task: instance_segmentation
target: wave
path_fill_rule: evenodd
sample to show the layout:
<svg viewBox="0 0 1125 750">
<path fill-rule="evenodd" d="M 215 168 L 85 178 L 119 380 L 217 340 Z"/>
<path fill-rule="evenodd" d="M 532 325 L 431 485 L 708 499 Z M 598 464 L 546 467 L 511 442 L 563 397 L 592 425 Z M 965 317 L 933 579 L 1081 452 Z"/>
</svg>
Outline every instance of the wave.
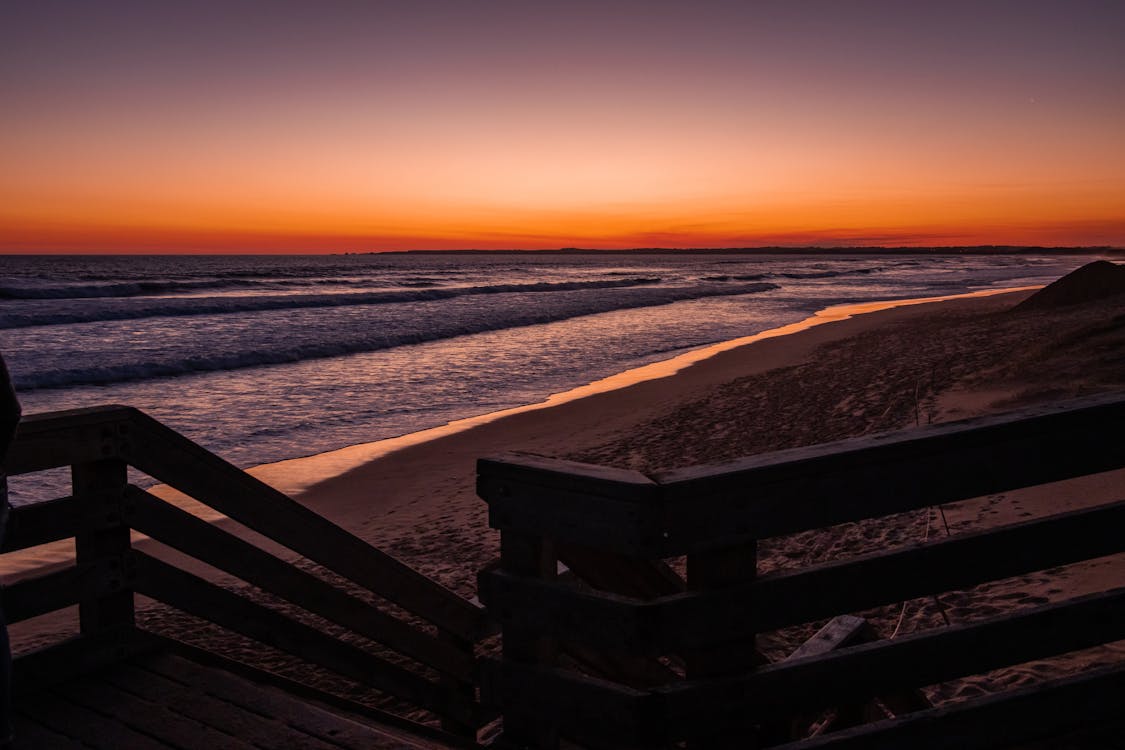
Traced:
<svg viewBox="0 0 1125 750">
<path fill-rule="evenodd" d="M 220 274 L 204 279 L 183 279 L 169 278 L 156 280 L 114 281 L 110 283 L 94 283 L 88 278 L 79 283 L 37 286 L 0 285 L 0 300 L 51 300 L 125 298 L 246 289 L 303 289 L 330 286 L 400 286 L 405 287 L 436 286 L 444 282 L 436 278 L 408 277 L 403 279 L 367 277 L 291 277 L 274 274 L 250 274 L 240 273 L 236 276 Z"/>
<path fill-rule="evenodd" d="M 403 281 L 416 286 L 406 291 L 348 292 L 327 294 L 269 295 L 225 297 L 203 297 L 105 300 L 101 305 L 85 305 L 68 310 L 59 310 L 56 303 L 43 310 L 0 312 L 0 329 L 159 317 L 171 317 L 238 313 L 257 311 L 430 301 L 473 295 L 527 292 L 531 293 L 620 288 L 658 284 L 662 280 L 658 277 L 639 277 L 630 279 L 566 282 L 541 282 L 526 284 L 502 284 L 467 287 L 431 288 L 427 280 Z"/>
<path fill-rule="evenodd" d="M 646 293 L 627 297 L 598 296 L 592 299 L 577 298 L 552 310 L 529 299 L 519 306 L 505 306 L 503 316 L 499 318 L 482 317 L 472 321 L 458 321 L 455 316 L 449 316 L 427 329 L 389 333 L 366 321 L 337 340 L 312 339 L 305 341 L 281 341 L 274 347 L 264 346 L 252 351 L 232 351 L 173 357 L 163 361 L 119 362 L 14 374 L 15 385 L 21 391 L 89 385 L 104 385 L 113 383 L 288 363 L 363 353 L 478 333 L 554 322 L 582 316 L 712 297 L 760 293 L 780 288 L 776 284 L 760 283 L 733 287 L 671 287 L 640 290 Z M 576 282 L 564 286 L 584 288 L 595 282 Z M 533 288 L 541 285 L 507 285 Z M 558 288 L 564 284 L 543 285 Z"/>
<path fill-rule="evenodd" d="M 768 272 L 751 274 L 735 275 L 730 274 L 714 275 L 700 277 L 705 281 L 721 282 L 734 281 L 755 281 L 769 279 L 817 279 L 856 275 L 866 275 L 883 270 L 883 267 L 869 267 L 856 269 L 836 270 L 820 270 L 801 272 Z"/>
</svg>

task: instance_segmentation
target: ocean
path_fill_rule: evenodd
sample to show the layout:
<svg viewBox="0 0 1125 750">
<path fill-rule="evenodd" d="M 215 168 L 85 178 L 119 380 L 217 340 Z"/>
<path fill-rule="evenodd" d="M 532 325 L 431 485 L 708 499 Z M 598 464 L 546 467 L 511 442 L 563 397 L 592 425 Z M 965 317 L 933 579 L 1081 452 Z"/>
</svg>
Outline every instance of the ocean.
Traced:
<svg viewBox="0 0 1125 750">
<path fill-rule="evenodd" d="M 26 413 L 117 403 L 137 406 L 240 466 L 251 466 L 410 433 L 458 419 L 539 401 L 552 394 L 695 348 L 801 320 L 817 310 L 841 303 L 931 296 L 1047 283 L 1093 258 L 1043 255 L 598 255 L 497 253 L 304 256 L 0 256 L 0 346 L 11 370 Z"/>
</svg>

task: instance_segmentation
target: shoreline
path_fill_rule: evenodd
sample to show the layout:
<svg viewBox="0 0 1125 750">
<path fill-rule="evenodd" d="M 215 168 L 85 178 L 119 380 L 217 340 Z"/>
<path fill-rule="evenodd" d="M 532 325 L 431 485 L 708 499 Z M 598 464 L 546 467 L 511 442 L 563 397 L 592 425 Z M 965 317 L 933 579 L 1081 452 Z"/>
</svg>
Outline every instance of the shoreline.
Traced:
<svg viewBox="0 0 1125 750">
<path fill-rule="evenodd" d="M 513 416 L 552 408 L 588 397 L 617 391 L 644 382 L 676 376 L 688 368 L 730 351 L 768 339 L 796 334 L 815 327 L 885 310 L 964 299 L 975 299 L 1037 290 L 1040 285 L 985 290 L 942 296 L 851 303 L 823 308 L 801 320 L 752 334 L 694 348 L 670 358 L 631 368 L 567 390 L 551 394 L 540 401 L 458 419 L 445 424 L 380 440 L 356 444 L 333 450 L 259 465 L 246 469 L 255 477 L 291 496 L 301 496 L 317 486 L 398 451 L 457 434 Z"/>
<path fill-rule="evenodd" d="M 685 393 L 711 387 L 753 371 L 762 371 L 796 362 L 825 342 L 880 325 L 881 317 L 909 310 L 921 316 L 941 303 L 954 304 L 1025 292 L 1039 287 L 1020 287 L 933 297 L 870 301 L 824 308 L 797 322 L 683 352 L 674 357 L 634 368 L 552 395 L 542 401 L 470 417 L 405 435 L 248 468 L 247 472 L 379 547 L 385 538 L 374 532 L 383 513 L 408 515 L 400 509 L 417 506 L 434 493 L 429 480 L 447 492 L 457 506 L 474 500 L 475 459 L 504 450 L 561 451 L 580 448 L 607 438 L 658 407 L 684 397 Z M 0 557 L 0 576 L 10 582 L 68 563 L 74 558 L 72 544 L 59 542 Z M 164 485 L 156 485 L 148 491 L 203 519 L 246 537 L 249 532 L 222 514 Z M 544 413 L 563 426 L 566 436 L 543 441 Z M 253 535 L 257 544 L 282 552 L 263 538 Z M 145 546 L 154 544 L 137 533 L 133 538 Z"/>
<path fill-rule="evenodd" d="M 944 298 L 940 306 L 930 298 L 869 303 L 821 311 L 797 323 L 704 348 L 656 364 L 670 371 L 646 380 L 633 374 L 616 388 L 541 404 L 448 424 L 446 434 L 413 433 L 413 441 L 340 473 L 307 484 L 296 499 L 379 549 L 466 598 L 476 595 L 476 572 L 499 554 L 498 534 L 489 527 L 487 508 L 474 491 L 477 458 L 513 450 L 644 471 L 719 462 L 741 455 L 915 425 L 918 375 L 931 377 L 933 421 L 947 421 L 1009 408 L 1021 398 L 1063 398 L 1058 389 L 1026 392 L 1028 374 L 1045 376 L 1044 384 L 1075 387 L 1074 371 L 1092 378 L 1078 388 L 1125 389 L 1125 368 L 1101 363 L 1098 348 L 1116 341 L 1091 338 L 1088 331 L 1106 329 L 1106 320 L 1125 320 L 1125 299 L 1063 311 L 1012 315 L 1012 309 L 1029 291 L 989 290 Z M 939 518 L 928 510 L 763 541 L 758 561 L 762 572 L 812 565 L 845 556 L 917 543 L 933 530 L 954 535 L 1116 500 L 1125 475 L 1124 470 L 944 505 Z M 1027 606 L 1104 590 L 1124 580 L 1125 554 L 990 583 L 970 590 L 860 612 L 882 633 L 913 632 Z M 1125 643 L 933 687 L 930 697 L 943 701 L 1024 684 L 1125 657 Z M 236 658 L 247 658 L 245 649 L 166 607 L 138 601 L 137 622 L 148 629 Z M 75 629 L 75 612 L 62 611 L 13 626 L 13 647 L 19 653 L 57 640 Z M 247 585 L 148 539 L 137 547 L 221 585 L 241 589 Z M 816 623 L 761 635 L 760 645 L 770 657 L 781 658 L 811 635 Z M 217 525 L 286 560 L 299 557 L 225 518 Z M 293 668 L 278 656 L 253 654 L 254 665 L 268 669 Z M 934 386 L 932 362 L 946 362 Z M 306 463 L 300 472 L 307 481 L 315 464 Z M 72 555 L 72 547 L 64 542 L 59 554 Z M 1061 340 L 1077 346 L 1051 348 Z"/>
</svg>

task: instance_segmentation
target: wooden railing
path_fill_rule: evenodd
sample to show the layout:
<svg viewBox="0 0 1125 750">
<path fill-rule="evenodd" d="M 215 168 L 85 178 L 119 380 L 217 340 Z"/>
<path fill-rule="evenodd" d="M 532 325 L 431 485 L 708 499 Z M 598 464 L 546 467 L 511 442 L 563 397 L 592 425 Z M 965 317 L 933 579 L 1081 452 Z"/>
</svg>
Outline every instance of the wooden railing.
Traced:
<svg viewBox="0 0 1125 750">
<path fill-rule="evenodd" d="M 17 673 L 42 678 L 52 664 L 74 668 L 78 662 L 93 665 L 122 657 L 136 642 L 134 593 L 144 595 L 429 711 L 441 718 L 445 727 L 472 738 L 485 719 L 475 696 L 474 645 L 487 629 L 484 611 L 139 411 L 126 407 L 111 406 L 25 417 L 5 466 L 10 475 L 71 466 L 73 495 L 13 509 L 2 551 L 6 553 L 73 537 L 75 556 L 73 565 L 10 585 L 3 590 L 3 606 L 9 624 L 78 604 L 80 637 L 16 660 Z M 411 621 L 308 572 L 128 482 L 127 467 L 134 467 L 434 626 Z M 134 530 L 409 659 L 400 664 L 261 604 L 133 547 L 130 534 Z"/>
<path fill-rule="evenodd" d="M 490 524 L 501 531 L 501 561 L 480 576 L 481 597 L 503 626 L 503 655 L 485 664 L 482 694 L 502 711 L 505 736 L 514 744 L 550 748 L 562 737 L 595 747 L 666 747 L 685 740 L 692 746 L 762 746 L 793 741 L 796 748 L 946 747 L 959 736 L 957 747 L 988 747 L 1068 730 L 1088 722 L 1120 718 L 1125 664 L 949 707 L 926 709 L 924 700 L 885 700 L 882 708 L 895 717 L 810 739 L 795 730 L 794 718 L 887 696 L 920 696 L 919 688 L 1125 638 L 1125 581 L 1110 590 L 891 639 L 848 641 L 863 623 L 859 618 L 837 618 L 820 634 L 830 646 L 803 648 L 787 660 L 768 664 L 755 647 L 755 634 L 1125 551 L 1125 501 L 794 570 L 757 575 L 757 540 L 957 501 L 1125 467 L 1125 396 L 1113 396 L 783 452 L 653 475 L 514 454 L 478 462 L 478 492 L 489 504 Z M 609 657 L 661 668 L 663 683 L 636 679 L 637 670 L 595 668 Z M 593 554 L 623 573 L 607 585 L 575 570 Z M 671 572 L 662 560 L 686 555 L 684 590 L 658 584 Z"/>
</svg>

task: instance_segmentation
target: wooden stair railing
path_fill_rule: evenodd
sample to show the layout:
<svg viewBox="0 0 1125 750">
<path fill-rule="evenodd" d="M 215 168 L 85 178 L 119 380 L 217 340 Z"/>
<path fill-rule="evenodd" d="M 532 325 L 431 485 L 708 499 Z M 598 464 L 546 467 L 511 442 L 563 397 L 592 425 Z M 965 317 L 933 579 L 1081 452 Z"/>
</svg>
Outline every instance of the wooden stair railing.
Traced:
<svg viewBox="0 0 1125 750">
<path fill-rule="evenodd" d="M 135 409 L 113 406 L 28 416 L 22 423 L 5 466 L 9 475 L 72 466 L 73 496 L 13 509 L 2 551 L 9 552 L 74 537 L 75 564 L 6 587 L 2 598 L 9 623 L 79 604 L 79 641 L 27 659 L 27 665 L 57 662 L 67 667 L 121 658 L 134 640 L 134 593 L 139 593 L 437 714 L 445 727 L 471 737 L 488 718 L 476 698 L 474 645 L 489 631 L 485 611 Z M 435 633 L 312 574 L 127 482 L 128 466 L 141 471 L 436 627 Z M 407 658 L 423 669 L 408 667 L 329 634 L 132 547 L 134 530 Z"/>
<path fill-rule="evenodd" d="M 1125 663 L 950 708 L 926 709 L 917 688 L 1125 639 L 1125 579 L 1108 590 L 883 640 L 853 643 L 771 664 L 755 663 L 755 634 L 1125 552 L 1125 500 L 810 567 L 757 574 L 757 540 L 1125 468 L 1125 394 L 1112 394 L 1000 415 L 753 457 L 718 466 L 696 467 L 651 475 L 515 454 L 478 462 L 478 492 L 489 505 L 490 524 L 501 531 L 501 563 L 480 577 L 481 595 L 502 624 L 504 653 L 484 664 L 482 694 L 503 714 L 504 732 L 514 744 L 554 748 L 562 738 L 596 747 L 724 746 L 728 744 L 775 744 L 779 721 L 879 699 L 897 718 L 796 741 L 788 747 L 942 747 L 968 726 L 996 743 L 1002 723 L 1018 714 L 1022 723 L 1011 739 L 1024 740 L 1074 729 L 1083 722 L 1118 720 Z M 574 544 L 642 563 L 686 555 L 687 589 L 654 596 L 583 585 L 556 576 L 556 561 Z M 567 643 L 637 659 L 683 659 L 687 674 L 664 685 L 641 685 L 580 669 L 560 658 Z M 1111 698 L 1098 692 L 1111 687 L 1119 691 Z M 1060 711 L 1043 710 L 1057 699 Z"/>
</svg>

